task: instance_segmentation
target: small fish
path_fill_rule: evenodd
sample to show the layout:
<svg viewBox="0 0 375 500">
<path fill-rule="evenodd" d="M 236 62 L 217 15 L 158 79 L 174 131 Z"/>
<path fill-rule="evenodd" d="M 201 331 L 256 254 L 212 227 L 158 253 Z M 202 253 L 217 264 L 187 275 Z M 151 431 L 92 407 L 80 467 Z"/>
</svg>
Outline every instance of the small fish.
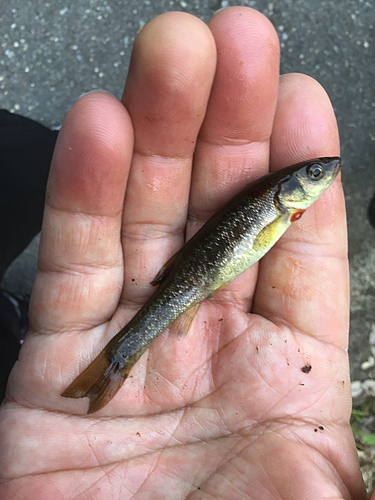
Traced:
<svg viewBox="0 0 375 500">
<path fill-rule="evenodd" d="M 340 157 L 327 157 L 306 161 L 266 175 L 247 186 L 223 206 L 161 269 L 151 283 L 159 287 L 140 310 L 120 332 L 116 334 L 92 362 L 63 392 L 62 396 L 72 398 L 90 398 L 88 413 L 93 413 L 104 407 L 115 395 L 126 379 L 131 369 L 154 340 L 183 313 L 187 331 L 202 301 L 209 298 L 263 257 L 284 233 L 291 223 L 299 219 L 303 213 L 333 182 L 341 167 Z"/>
</svg>

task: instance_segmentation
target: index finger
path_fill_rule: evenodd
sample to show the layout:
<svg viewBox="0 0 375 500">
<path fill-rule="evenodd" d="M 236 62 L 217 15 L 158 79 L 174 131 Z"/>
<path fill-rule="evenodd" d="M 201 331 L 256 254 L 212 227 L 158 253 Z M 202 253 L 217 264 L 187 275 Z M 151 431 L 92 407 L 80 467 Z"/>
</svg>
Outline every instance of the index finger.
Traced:
<svg viewBox="0 0 375 500">
<path fill-rule="evenodd" d="M 300 221 L 295 222 L 280 240 L 262 260 L 260 265 L 257 289 L 254 298 L 253 312 L 258 313 L 274 322 L 284 323 L 315 338 L 345 348 L 347 343 L 349 304 L 349 292 L 345 206 L 340 177 L 333 184 L 306 212 Z M 310 158 L 325 156 L 335 156 L 339 154 L 339 138 L 335 116 L 328 96 L 322 87 L 314 80 L 304 75 L 291 74 L 283 76 L 280 81 L 279 96 L 271 142 L 271 169 L 277 169 L 290 164 Z"/>
<path fill-rule="evenodd" d="M 221 11 L 212 18 L 209 25 L 217 46 L 217 68 L 204 122 L 198 138 L 193 167 L 187 234 L 188 238 L 232 196 L 250 182 L 266 173 L 269 167 L 269 147 L 277 98 L 279 75 L 279 46 L 276 31 L 268 19 L 260 13 L 247 7 L 230 7 Z M 215 295 L 214 302 L 223 300 L 238 304 L 245 310 L 249 309 L 255 285 L 258 265 L 252 267 Z"/>
</svg>

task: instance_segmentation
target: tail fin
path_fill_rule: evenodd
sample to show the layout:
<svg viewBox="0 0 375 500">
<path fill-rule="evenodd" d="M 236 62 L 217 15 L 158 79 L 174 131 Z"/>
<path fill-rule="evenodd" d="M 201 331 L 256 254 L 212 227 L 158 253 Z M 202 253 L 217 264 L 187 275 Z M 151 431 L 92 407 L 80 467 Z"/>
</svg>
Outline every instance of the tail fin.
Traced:
<svg viewBox="0 0 375 500">
<path fill-rule="evenodd" d="M 86 369 L 76 377 L 73 381 L 63 392 L 60 396 L 71 398 L 79 398 L 88 397 L 90 400 L 88 414 L 94 413 L 105 406 L 115 395 L 121 387 L 128 375 L 129 370 L 120 371 L 118 362 L 114 360 L 108 361 L 104 348 L 102 351 Z"/>
</svg>

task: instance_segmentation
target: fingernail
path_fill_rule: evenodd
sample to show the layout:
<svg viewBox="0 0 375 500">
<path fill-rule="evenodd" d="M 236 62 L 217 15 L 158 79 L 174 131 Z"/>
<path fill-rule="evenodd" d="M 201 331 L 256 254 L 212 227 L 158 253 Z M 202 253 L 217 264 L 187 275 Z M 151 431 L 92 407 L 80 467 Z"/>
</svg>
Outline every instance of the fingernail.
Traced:
<svg viewBox="0 0 375 500">
<path fill-rule="evenodd" d="M 80 94 L 79 98 L 81 98 L 89 94 L 96 93 L 103 93 L 111 96 L 114 97 L 113 94 L 108 91 L 104 89 L 95 89 L 93 90 L 89 90 L 91 91 L 84 92 L 81 94 Z"/>
</svg>

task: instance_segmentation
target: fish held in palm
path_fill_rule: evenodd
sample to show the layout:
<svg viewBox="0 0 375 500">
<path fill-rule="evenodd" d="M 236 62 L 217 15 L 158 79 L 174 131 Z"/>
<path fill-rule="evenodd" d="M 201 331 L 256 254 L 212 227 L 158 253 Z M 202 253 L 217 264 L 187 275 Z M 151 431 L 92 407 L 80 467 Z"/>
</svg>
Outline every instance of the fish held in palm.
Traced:
<svg viewBox="0 0 375 500">
<path fill-rule="evenodd" d="M 247 186 L 230 200 L 166 263 L 151 283 L 159 286 L 146 303 L 122 330 L 114 336 L 94 360 L 73 381 L 61 395 L 70 398 L 89 398 L 89 414 L 102 408 L 113 398 L 124 382 L 133 366 L 156 338 L 180 316 L 185 313 L 187 330 L 203 300 L 210 297 L 254 264 L 266 254 L 292 223 L 300 218 L 302 214 L 333 182 L 341 167 L 340 157 L 325 157 L 303 162 L 266 175 Z"/>
</svg>

